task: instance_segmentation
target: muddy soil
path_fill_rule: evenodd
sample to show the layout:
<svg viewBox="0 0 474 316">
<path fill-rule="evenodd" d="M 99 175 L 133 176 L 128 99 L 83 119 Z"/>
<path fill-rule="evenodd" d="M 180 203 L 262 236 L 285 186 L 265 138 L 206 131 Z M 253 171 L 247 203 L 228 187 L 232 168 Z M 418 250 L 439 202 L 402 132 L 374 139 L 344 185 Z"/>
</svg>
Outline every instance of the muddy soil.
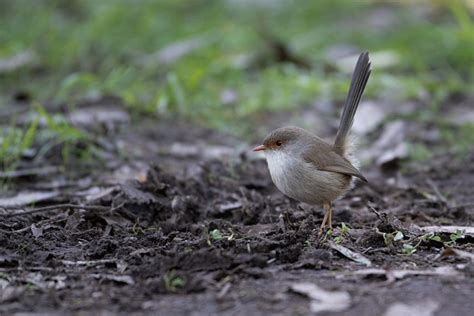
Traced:
<svg viewBox="0 0 474 316">
<path fill-rule="evenodd" d="M 474 271 L 471 259 L 463 251 L 474 252 L 474 236 L 466 231 L 425 233 L 420 227 L 435 226 L 474 226 L 474 151 L 468 155 L 447 154 L 436 156 L 426 163 L 407 164 L 395 172 L 383 174 L 375 165 L 364 168 L 371 184 L 356 183 L 355 188 L 334 204 L 334 229 L 321 237 L 317 233 L 323 216 L 323 209 L 301 204 L 280 194 L 271 182 L 264 160 L 244 150 L 248 145 L 227 136 L 182 122 L 172 124 L 164 121 L 132 128 L 118 134 L 110 133 L 104 139 L 114 140 L 115 150 L 100 166 L 70 168 L 57 173 L 20 175 L 10 181 L 10 196 L 19 192 L 56 191 L 53 197 L 34 203 L 35 208 L 0 209 L 0 313 L 7 314 L 22 312 L 143 312 L 167 315 L 306 315 L 319 310 L 337 315 L 380 315 L 409 310 L 429 312 L 433 315 L 469 315 L 474 308 Z M 315 294 L 316 290 L 300 289 L 309 282 L 326 291 L 327 297 Z M 336 293 L 343 293 L 346 300 L 337 300 Z"/>
</svg>

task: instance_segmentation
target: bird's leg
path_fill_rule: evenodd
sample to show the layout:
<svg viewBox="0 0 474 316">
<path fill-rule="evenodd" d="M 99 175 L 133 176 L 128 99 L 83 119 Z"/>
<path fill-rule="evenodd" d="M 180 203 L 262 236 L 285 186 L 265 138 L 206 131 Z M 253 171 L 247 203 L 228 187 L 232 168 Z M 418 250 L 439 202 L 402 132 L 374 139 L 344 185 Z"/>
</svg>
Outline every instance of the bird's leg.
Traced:
<svg viewBox="0 0 474 316">
<path fill-rule="evenodd" d="M 329 223 L 329 226 L 332 230 L 332 207 L 331 203 L 328 203 L 329 213 L 328 219 Z"/>
<path fill-rule="evenodd" d="M 319 234 L 321 236 L 323 232 L 324 229 L 327 225 L 328 219 L 330 223 L 331 223 L 332 216 L 330 212 L 331 212 L 331 207 L 329 203 L 324 203 L 323 206 L 325 213 L 320 229 Z M 329 224 L 331 225 L 333 224 Z"/>
</svg>

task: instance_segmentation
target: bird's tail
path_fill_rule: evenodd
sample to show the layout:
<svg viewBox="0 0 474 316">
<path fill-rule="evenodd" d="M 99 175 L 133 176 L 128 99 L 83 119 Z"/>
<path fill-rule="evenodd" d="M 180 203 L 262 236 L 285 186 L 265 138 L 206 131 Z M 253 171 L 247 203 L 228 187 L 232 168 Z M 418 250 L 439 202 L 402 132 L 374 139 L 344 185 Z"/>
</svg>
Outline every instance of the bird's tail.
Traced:
<svg viewBox="0 0 474 316">
<path fill-rule="evenodd" d="M 353 124 L 355 114 L 369 77 L 371 72 L 369 56 L 368 52 L 364 52 L 359 56 L 353 75 L 348 95 L 344 107 L 338 131 L 335 140 L 334 147 L 336 151 L 341 154 L 344 154 L 346 150 L 347 137 Z"/>
</svg>

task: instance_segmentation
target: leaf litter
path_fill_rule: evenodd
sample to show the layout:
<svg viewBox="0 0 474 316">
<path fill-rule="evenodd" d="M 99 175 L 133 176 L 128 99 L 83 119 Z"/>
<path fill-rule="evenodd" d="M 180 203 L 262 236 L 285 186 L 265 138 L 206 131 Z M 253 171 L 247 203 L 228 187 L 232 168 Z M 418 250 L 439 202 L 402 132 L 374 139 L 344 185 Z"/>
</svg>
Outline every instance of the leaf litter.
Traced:
<svg viewBox="0 0 474 316">
<path fill-rule="evenodd" d="M 429 196 L 419 192 L 434 192 L 424 175 L 408 170 L 403 173 L 405 186 L 393 185 L 383 177 L 373 176 L 374 188 L 360 185 L 334 204 L 334 222 L 351 224 L 324 242 L 318 240 L 317 229 L 322 217 L 322 210 L 301 205 L 277 192 L 269 177 L 265 162 L 249 154 L 227 154 L 228 159 L 216 159 L 198 150 L 191 155 L 172 152 L 163 153 L 162 148 L 171 148 L 172 144 L 190 144 L 190 140 L 182 137 L 180 129 L 163 126 L 158 131 L 154 122 L 152 128 L 138 126 L 139 143 L 131 140 L 128 149 L 146 144 L 153 154 L 146 158 L 153 162 L 144 169 L 140 161 L 116 161 L 116 170 L 94 170 L 85 177 L 83 173 L 71 173 L 67 186 L 58 187 L 58 196 L 30 202 L 20 208 L 7 206 L 1 211 L 0 238 L 4 260 L 0 260 L 0 278 L 5 289 L 1 296 L 10 303 L 0 307 L 1 312 L 19 311 L 18 304 L 25 304 L 23 279 L 24 271 L 42 273 L 44 282 L 61 283 L 56 277 L 67 276 L 61 289 L 64 302 L 74 302 L 77 296 L 108 290 L 110 294 L 100 300 L 88 299 L 87 308 L 114 311 L 137 311 L 145 305 L 151 310 L 181 310 L 195 298 L 216 297 L 220 303 L 210 299 L 195 310 L 209 315 L 208 305 L 241 302 L 261 302 L 270 310 L 299 310 L 303 313 L 333 310 L 335 314 L 354 310 L 364 314 L 382 315 L 388 306 L 361 301 L 366 295 L 380 297 L 377 286 L 403 279 L 398 286 L 406 286 L 406 292 L 388 288 L 389 295 L 398 302 L 409 302 L 410 285 L 424 280 L 431 286 L 458 287 L 457 297 L 466 297 L 470 272 L 465 260 L 472 260 L 471 230 L 474 214 L 468 206 L 452 208 L 434 194 Z M 430 175 L 442 196 L 446 196 L 450 181 L 468 181 L 474 172 L 450 157 L 441 157 L 432 161 Z M 30 311 L 49 311 L 56 297 L 44 286 L 35 288 L 34 297 L 42 298 Z M 311 299 L 311 304 L 304 305 L 280 286 L 282 281 L 302 285 L 294 287 Z M 441 291 L 432 293 L 424 287 L 416 290 L 432 296 L 444 305 L 449 304 L 449 295 Z M 233 148 L 233 141 L 223 138 L 210 141 L 214 147 Z M 460 195 L 449 194 L 449 202 L 469 204 Z M 119 181 L 112 173 L 119 169 L 127 170 Z M 59 174 L 51 173 L 49 181 L 60 183 Z M 405 245 L 411 246 L 415 251 L 407 255 L 402 252 Z M 134 295 L 134 302 L 121 303 L 121 297 L 128 297 Z M 57 197 L 67 203 L 55 204 Z M 465 161 L 474 161 L 472 153 Z M 318 284 L 306 283 L 314 278 Z M 256 293 L 248 291 L 252 288 L 258 289 Z M 78 181 L 74 187 L 74 176 Z"/>
</svg>

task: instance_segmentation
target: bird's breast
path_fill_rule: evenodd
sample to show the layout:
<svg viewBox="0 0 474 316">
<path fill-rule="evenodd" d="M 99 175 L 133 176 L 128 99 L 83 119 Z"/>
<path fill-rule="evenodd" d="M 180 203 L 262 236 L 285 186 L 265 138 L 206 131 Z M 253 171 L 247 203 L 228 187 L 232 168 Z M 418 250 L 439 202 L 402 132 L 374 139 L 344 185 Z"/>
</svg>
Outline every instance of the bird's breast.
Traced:
<svg viewBox="0 0 474 316">
<path fill-rule="evenodd" d="M 273 181 L 279 190 L 286 195 L 296 200 L 310 204 L 320 205 L 326 202 L 331 202 L 337 198 L 348 189 L 350 182 L 350 178 L 341 174 L 319 170 L 311 164 L 283 152 L 273 151 L 266 154 L 267 161 L 270 173 Z"/>
</svg>

